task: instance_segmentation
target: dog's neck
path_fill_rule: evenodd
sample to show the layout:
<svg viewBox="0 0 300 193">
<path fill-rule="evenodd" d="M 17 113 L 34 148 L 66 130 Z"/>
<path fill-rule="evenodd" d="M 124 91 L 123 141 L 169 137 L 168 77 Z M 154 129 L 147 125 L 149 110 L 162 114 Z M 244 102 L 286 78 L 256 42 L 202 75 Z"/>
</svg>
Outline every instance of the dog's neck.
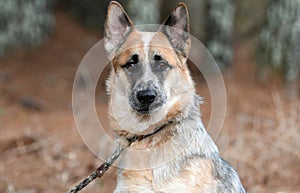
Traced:
<svg viewBox="0 0 300 193">
<path fill-rule="evenodd" d="M 132 137 L 127 137 L 127 140 L 129 143 L 130 144 L 134 142 L 143 140 L 147 138 L 151 137 L 165 129 L 167 127 L 174 123 L 174 121 L 168 121 L 168 122 L 163 124 L 159 126 L 155 129 L 154 128 L 153 132 L 145 135 L 137 135 L 131 134 L 134 136 Z"/>
<path fill-rule="evenodd" d="M 150 169 L 155 167 L 152 171 L 153 179 L 158 181 L 170 178 L 178 173 L 181 167 L 179 163 L 183 163 L 183 161 L 194 157 L 212 157 L 219 152 L 218 151 L 216 146 L 206 131 L 202 122 L 200 115 L 198 98 L 196 95 L 194 103 L 187 107 L 186 111 L 182 117 L 174 117 L 173 122 L 167 124 L 154 133 L 141 140 L 136 141 L 130 146 L 129 151 L 125 152 L 121 159 L 124 165 L 121 167 L 128 168 Z M 136 153 L 132 153 L 133 150 Z"/>
</svg>

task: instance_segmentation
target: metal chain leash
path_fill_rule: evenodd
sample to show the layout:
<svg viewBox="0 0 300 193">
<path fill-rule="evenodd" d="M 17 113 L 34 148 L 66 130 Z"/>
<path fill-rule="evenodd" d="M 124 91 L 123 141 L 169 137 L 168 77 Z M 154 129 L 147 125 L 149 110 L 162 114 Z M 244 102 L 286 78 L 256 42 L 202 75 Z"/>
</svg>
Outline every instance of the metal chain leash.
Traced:
<svg viewBox="0 0 300 193">
<path fill-rule="evenodd" d="M 101 178 L 104 174 L 109 168 L 116 160 L 120 155 L 122 152 L 126 147 L 122 146 L 119 146 L 117 150 L 108 158 L 106 162 L 105 162 L 101 165 L 92 173 L 87 177 L 84 179 L 77 185 L 67 192 L 70 193 L 77 193 L 95 179 L 97 178 Z M 132 145 L 130 144 L 140 139 L 136 138 L 138 137 L 133 137 L 127 139 L 129 143 L 128 146 Z"/>
</svg>

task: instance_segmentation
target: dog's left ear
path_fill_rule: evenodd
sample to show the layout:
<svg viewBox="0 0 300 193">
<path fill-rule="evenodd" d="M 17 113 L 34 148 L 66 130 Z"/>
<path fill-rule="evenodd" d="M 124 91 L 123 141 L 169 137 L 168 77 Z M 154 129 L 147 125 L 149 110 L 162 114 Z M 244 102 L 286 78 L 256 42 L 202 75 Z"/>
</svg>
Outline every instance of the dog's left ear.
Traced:
<svg viewBox="0 0 300 193">
<path fill-rule="evenodd" d="M 165 21 L 164 20 L 163 25 L 160 29 L 160 31 L 164 33 L 168 38 L 172 46 L 178 51 L 183 54 L 183 56 L 187 57 L 191 44 L 190 36 L 189 19 L 188 11 L 186 5 L 183 3 L 179 3 L 172 11 Z"/>
</svg>

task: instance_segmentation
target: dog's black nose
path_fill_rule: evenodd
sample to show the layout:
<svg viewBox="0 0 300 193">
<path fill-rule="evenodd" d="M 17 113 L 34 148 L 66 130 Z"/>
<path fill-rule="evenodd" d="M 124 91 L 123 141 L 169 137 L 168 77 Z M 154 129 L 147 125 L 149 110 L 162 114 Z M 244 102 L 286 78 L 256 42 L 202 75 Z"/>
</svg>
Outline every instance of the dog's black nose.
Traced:
<svg viewBox="0 0 300 193">
<path fill-rule="evenodd" d="M 137 98 L 140 103 L 144 105 L 149 105 L 154 102 L 157 95 L 158 94 L 154 91 L 156 90 L 152 90 L 148 89 L 146 90 L 142 90 L 137 93 Z"/>
</svg>

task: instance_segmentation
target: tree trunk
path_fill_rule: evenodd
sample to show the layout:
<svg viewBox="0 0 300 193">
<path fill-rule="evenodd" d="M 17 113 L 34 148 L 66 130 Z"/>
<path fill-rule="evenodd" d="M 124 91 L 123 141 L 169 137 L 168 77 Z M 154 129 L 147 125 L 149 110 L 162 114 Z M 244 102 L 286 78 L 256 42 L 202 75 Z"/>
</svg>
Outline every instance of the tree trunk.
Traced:
<svg viewBox="0 0 300 193">
<path fill-rule="evenodd" d="M 207 0 L 206 3 L 207 3 L 206 12 L 207 17 L 206 22 L 206 35 L 205 44 L 212 55 L 221 69 L 225 69 L 232 61 L 233 57 L 232 42 L 232 32 L 234 23 L 235 9 L 234 5 L 232 0 Z"/>
<path fill-rule="evenodd" d="M 258 46 L 257 53 L 261 75 L 268 68 L 279 71 L 283 73 L 285 78 L 288 82 L 292 82 L 296 80 L 299 76 L 300 64 L 300 35 L 300 1 L 296 0 L 269 0 L 268 3 L 267 13 L 264 26 L 260 33 Z"/>
<path fill-rule="evenodd" d="M 135 25 L 148 24 L 159 24 L 160 20 L 160 0 L 128 0 L 130 1 L 125 1 L 126 3 L 126 11 L 128 12 L 129 16 L 133 21 Z"/>
<path fill-rule="evenodd" d="M 4 54 L 4 53 L 8 48 L 21 46 L 25 47 L 32 46 L 36 45 L 42 42 L 46 37 L 48 32 L 50 31 L 54 24 L 54 17 L 49 7 L 49 0 L 34 0 L 28 1 L 12 0 L 7 1 L 0 1 L 0 56 Z"/>
</svg>

